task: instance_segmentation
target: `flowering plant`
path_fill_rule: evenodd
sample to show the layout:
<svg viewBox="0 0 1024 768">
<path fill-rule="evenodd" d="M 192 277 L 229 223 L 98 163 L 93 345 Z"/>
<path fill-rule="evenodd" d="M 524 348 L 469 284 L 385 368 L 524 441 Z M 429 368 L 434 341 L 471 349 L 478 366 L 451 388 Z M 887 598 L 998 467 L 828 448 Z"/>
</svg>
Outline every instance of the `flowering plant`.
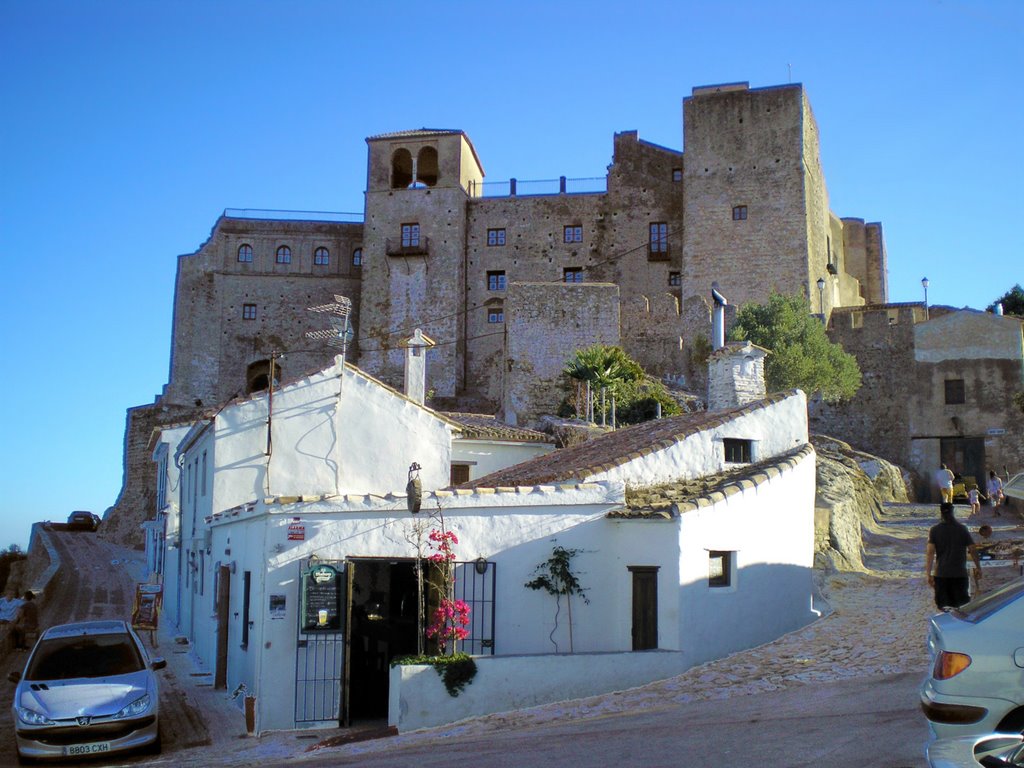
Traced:
<svg viewBox="0 0 1024 768">
<path fill-rule="evenodd" d="M 457 641 L 466 639 L 469 634 L 466 628 L 469 624 L 469 606 L 464 600 L 454 600 L 454 571 L 453 564 L 456 558 L 453 548 L 459 542 L 455 533 L 445 529 L 442 522 L 441 528 L 433 528 L 428 535 L 429 545 L 433 552 L 427 559 L 438 567 L 444 591 L 440 596 L 438 606 L 433 613 L 433 621 L 426 631 L 427 638 L 436 638 L 441 654 L 445 655 L 450 649 L 453 654 L 457 649 Z"/>
</svg>

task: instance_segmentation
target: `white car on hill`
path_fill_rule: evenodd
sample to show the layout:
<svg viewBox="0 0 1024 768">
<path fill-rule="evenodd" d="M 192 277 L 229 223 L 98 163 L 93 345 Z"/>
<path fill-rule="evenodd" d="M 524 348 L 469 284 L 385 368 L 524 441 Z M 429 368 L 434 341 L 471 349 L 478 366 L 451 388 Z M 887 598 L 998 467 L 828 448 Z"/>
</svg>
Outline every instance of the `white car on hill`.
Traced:
<svg viewBox="0 0 1024 768">
<path fill-rule="evenodd" d="M 960 738 L 996 733 L 1021 733 L 1024 729 L 1024 576 L 981 596 L 958 609 L 932 616 L 927 643 L 932 660 L 932 671 L 920 687 L 921 705 L 934 737 L 939 739 Z"/>
</svg>

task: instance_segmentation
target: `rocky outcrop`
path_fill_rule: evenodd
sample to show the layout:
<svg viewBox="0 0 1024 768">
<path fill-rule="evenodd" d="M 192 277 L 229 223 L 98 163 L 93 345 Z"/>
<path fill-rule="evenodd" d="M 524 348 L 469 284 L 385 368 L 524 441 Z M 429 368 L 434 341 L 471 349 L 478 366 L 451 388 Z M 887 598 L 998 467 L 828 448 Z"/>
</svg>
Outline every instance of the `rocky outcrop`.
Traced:
<svg viewBox="0 0 1024 768">
<path fill-rule="evenodd" d="M 907 486 L 901 469 L 878 457 L 857 451 L 844 442 L 829 437 L 815 435 L 810 439 L 817 453 L 817 488 L 815 504 L 815 564 L 824 569 L 863 570 L 863 530 L 875 528 L 875 515 L 881 511 L 883 502 L 909 502 Z"/>
</svg>

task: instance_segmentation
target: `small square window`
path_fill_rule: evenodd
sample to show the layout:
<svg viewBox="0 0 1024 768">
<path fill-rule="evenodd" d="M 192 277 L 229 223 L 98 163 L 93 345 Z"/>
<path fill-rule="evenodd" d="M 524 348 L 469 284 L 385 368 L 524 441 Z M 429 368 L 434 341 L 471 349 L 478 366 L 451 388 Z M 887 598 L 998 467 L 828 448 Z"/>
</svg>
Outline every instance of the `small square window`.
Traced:
<svg viewBox="0 0 1024 768">
<path fill-rule="evenodd" d="M 276 263 L 281 264 L 291 264 L 291 248 L 285 245 L 281 245 L 276 252 Z"/>
<path fill-rule="evenodd" d="M 470 465 L 466 464 L 458 464 L 452 463 L 450 466 L 450 484 L 453 486 L 457 486 L 470 480 Z"/>
<path fill-rule="evenodd" d="M 402 248 L 418 247 L 420 243 L 420 225 L 416 223 L 401 224 Z"/>
<path fill-rule="evenodd" d="M 503 271 L 487 271 L 488 291 L 502 291 L 506 290 L 506 273 Z"/>
<path fill-rule="evenodd" d="M 681 272 L 669 272 L 668 278 L 668 282 L 669 286 L 681 286 Z"/>
<path fill-rule="evenodd" d="M 360 248 L 358 248 L 353 251 L 352 256 L 352 265 L 357 268 L 363 266 L 363 250 Z"/>
<path fill-rule="evenodd" d="M 251 263 L 253 260 L 253 250 L 250 244 L 244 244 L 240 246 L 239 245 L 237 257 L 238 262 Z"/>
<path fill-rule="evenodd" d="M 568 283 L 581 283 L 584 281 L 582 268 L 577 267 L 563 268 L 563 282 Z"/>
<path fill-rule="evenodd" d="M 576 225 L 564 226 L 563 242 L 568 243 L 577 243 L 582 242 L 582 226 Z"/>
<path fill-rule="evenodd" d="M 734 206 L 732 210 L 732 219 L 735 221 L 741 221 L 747 219 L 747 205 L 740 205 L 738 206 Z"/>
<path fill-rule="evenodd" d="M 329 250 L 324 247 L 318 247 L 314 253 L 314 265 L 321 266 L 327 266 L 330 262 Z"/>
<path fill-rule="evenodd" d="M 965 383 L 963 379 L 947 379 L 945 382 L 945 404 L 963 404 L 966 402 L 965 395 Z"/>
<path fill-rule="evenodd" d="M 504 322 L 503 308 L 499 307 L 488 309 L 488 318 L 487 322 L 490 324 L 499 324 Z"/>
<path fill-rule="evenodd" d="M 243 319 L 248 320 L 255 320 L 257 315 L 257 309 L 256 304 L 250 304 L 246 303 L 248 304 L 243 304 L 242 313 Z"/>
<path fill-rule="evenodd" d="M 748 439 L 723 438 L 723 440 L 726 463 L 750 463 L 752 460 L 752 441 Z"/>
<path fill-rule="evenodd" d="M 683 179 L 683 168 L 673 168 L 672 170 L 671 177 L 673 182 L 681 182 Z"/>
<path fill-rule="evenodd" d="M 498 229 L 487 229 L 487 246 L 504 246 L 506 243 L 506 231 L 503 227 Z"/>
<path fill-rule="evenodd" d="M 728 551 L 709 551 L 709 556 L 708 587 L 728 587 L 732 585 L 733 580 L 734 552 Z"/>
</svg>

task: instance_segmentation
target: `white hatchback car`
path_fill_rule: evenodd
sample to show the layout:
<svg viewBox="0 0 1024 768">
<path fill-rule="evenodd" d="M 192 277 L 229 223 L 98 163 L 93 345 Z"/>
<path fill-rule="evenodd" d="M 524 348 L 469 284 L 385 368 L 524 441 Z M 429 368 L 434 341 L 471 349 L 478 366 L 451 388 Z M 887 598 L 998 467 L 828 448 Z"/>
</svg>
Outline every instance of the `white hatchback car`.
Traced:
<svg viewBox="0 0 1024 768">
<path fill-rule="evenodd" d="M 141 748 L 159 749 L 159 695 L 155 670 L 165 667 L 167 662 L 160 658 L 151 659 L 139 637 L 124 621 L 91 621 L 53 626 L 42 633 L 28 659 L 23 673 L 12 672 L 11 680 L 18 683 L 13 702 L 16 743 L 19 759 L 77 757 Z"/>
<path fill-rule="evenodd" d="M 1019 578 L 968 603 L 960 609 L 932 616 L 927 644 L 933 661 L 931 672 L 920 687 L 921 705 L 934 737 L 944 739 L 993 733 L 1018 733 L 1024 730 L 1024 578 Z"/>
</svg>

